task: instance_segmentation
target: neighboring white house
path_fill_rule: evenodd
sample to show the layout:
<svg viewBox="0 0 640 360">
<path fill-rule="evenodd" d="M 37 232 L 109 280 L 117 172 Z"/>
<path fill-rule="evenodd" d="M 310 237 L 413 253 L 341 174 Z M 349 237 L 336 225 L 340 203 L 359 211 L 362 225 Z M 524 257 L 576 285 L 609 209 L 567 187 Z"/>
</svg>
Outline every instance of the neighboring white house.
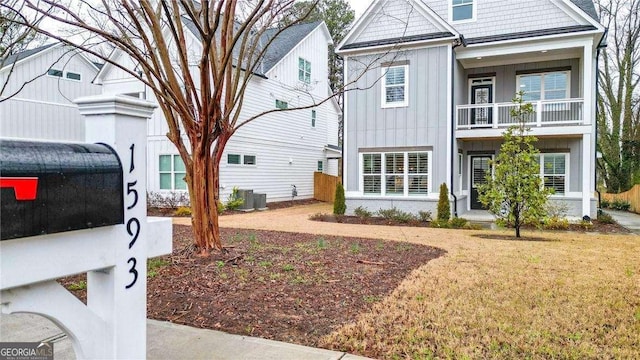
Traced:
<svg viewBox="0 0 640 360">
<path fill-rule="evenodd" d="M 100 94 L 102 90 L 100 85 L 92 83 L 100 68 L 81 53 L 59 43 L 53 43 L 9 56 L 0 70 L 0 89 L 6 81 L 6 86 L 0 98 L 11 97 L 0 102 L 0 136 L 5 137 L 55 140 L 80 141 L 84 139 L 84 123 L 73 100 L 79 97 Z"/>
<path fill-rule="evenodd" d="M 226 200 L 233 187 L 266 193 L 268 202 L 291 199 L 292 185 L 296 185 L 298 198 L 313 198 L 313 185 L 314 172 L 319 171 L 333 175 L 338 175 L 338 158 L 342 157 L 338 144 L 338 121 L 341 110 L 335 101 L 329 101 L 315 108 L 295 111 L 271 113 L 244 126 L 233 135 L 227 145 L 220 167 L 221 200 Z M 299 107 L 313 104 L 309 92 L 317 101 L 328 97 L 328 46 L 332 39 L 323 21 L 292 26 L 281 33 L 272 43 L 268 50 L 260 73 L 253 76 L 246 91 L 242 114 L 242 118 L 278 107 Z M 168 127 L 161 111 L 157 108 L 148 127 L 148 191 L 168 194 L 178 191 L 185 191 L 184 166 L 174 145 L 167 139 Z M 102 69 L 94 81 L 102 86 L 104 94 L 125 94 L 154 101 L 153 93 L 145 85 L 117 67 L 107 64 Z M 116 51 L 110 59 L 133 70 L 135 65 L 128 56 Z M 197 38 L 197 31 L 187 31 L 194 48 L 198 52 L 200 42 Z M 264 36 L 271 36 L 276 32 L 269 32 Z M 186 29 L 191 29 L 187 21 Z"/>
<path fill-rule="evenodd" d="M 541 176 L 545 186 L 556 189 L 551 201 L 567 204 L 569 216 L 596 216 L 595 186 L 597 54 L 605 29 L 598 21 L 593 2 L 589 0 L 374 0 L 338 47 L 338 53 L 344 57 L 346 81 L 358 80 L 354 86 L 368 90 L 347 92 L 345 96 L 344 176 L 348 213 L 359 205 L 372 210 L 395 207 L 406 211 L 435 210 L 440 184 L 446 183 L 451 192 L 452 208 L 457 215 L 482 207 L 478 200 L 477 185 L 483 182 L 491 160 L 499 153 L 502 132 L 514 122 L 510 115 L 511 100 L 518 90 L 525 90 L 525 100 L 533 104 L 535 111 L 528 124 L 539 140 Z M 362 77 L 363 64 L 369 64 L 373 58 L 376 64 Z"/>
</svg>

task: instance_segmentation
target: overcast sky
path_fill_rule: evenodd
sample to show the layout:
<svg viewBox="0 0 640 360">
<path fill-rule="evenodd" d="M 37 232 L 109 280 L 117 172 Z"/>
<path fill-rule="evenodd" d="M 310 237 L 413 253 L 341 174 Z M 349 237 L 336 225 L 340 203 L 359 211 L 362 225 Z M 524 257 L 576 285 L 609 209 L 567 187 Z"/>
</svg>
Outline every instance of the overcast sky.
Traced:
<svg viewBox="0 0 640 360">
<path fill-rule="evenodd" d="M 348 0 L 351 6 L 355 11 L 356 15 L 356 19 L 360 17 L 365 10 L 372 1 L 373 0 Z"/>
</svg>

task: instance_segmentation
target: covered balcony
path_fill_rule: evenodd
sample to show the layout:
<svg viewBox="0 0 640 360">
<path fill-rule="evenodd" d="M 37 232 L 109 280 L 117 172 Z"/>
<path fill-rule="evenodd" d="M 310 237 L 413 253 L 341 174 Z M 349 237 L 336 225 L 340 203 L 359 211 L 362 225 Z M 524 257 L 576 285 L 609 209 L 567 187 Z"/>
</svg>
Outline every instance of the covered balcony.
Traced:
<svg viewBox="0 0 640 360">
<path fill-rule="evenodd" d="M 517 125 L 518 121 L 512 114 L 518 107 L 511 102 L 506 103 L 491 103 L 460 105 L 456 107 L 456 129 L 461 130 L 465 129 L 467 130 L 480 128 L 485 129 L 489 128 L 498 129 L 506 128 L 513 125 Z M 526 126 L 531 128 L 540 127 L 575 125 L 584 125 L 584 108 L 585 104 L 584 99 L 579 98 L 577 99 L 543 100 L 529 101 L 533 107 L 533 113 L 525 115 Z"/>
</svg>

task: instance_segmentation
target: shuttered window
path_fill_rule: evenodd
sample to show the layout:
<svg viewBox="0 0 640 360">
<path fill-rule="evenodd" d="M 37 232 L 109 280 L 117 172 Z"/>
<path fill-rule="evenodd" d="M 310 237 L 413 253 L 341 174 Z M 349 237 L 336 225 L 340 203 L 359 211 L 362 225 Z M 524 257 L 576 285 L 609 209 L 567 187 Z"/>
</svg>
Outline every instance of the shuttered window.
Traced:
<svg viewBox="0 0 640 360">
<path fill-rule="evenodd" d="M 381 194 L 381 179 L 382 171 L 381 160 L 382 154 L 363 154 L 363 186 L 364 184 L 363 192 L 366 194 Z"/>
<path fill-rule="evenodd" d="M 541 174 L 542 175 L 545 188 L 549 188 L 553 189 L 556 195 L 564 195 L 566 191 L 567 167 L 567 154 L 540 154 Z"/>
<path fill-rule="evenodd" d="M 408 106 L 408 65 L 402 65 L 400 66 L 392 66 L 383 68 L 382 87 L 382 108 Z"/>
<path fill-rule="evenodd" d="M 425 196 L 429 194 L 430 190 L 430 163 L 431 151 L 423 151 L 421 152 L 400 152 L 378 153 L 367 153 L 362 155 L 362 178 L 363 194 L 371 194 L 387 196 L 411 196 L 420 195 Z"/>
<path fill-rule="evenodd" d="M 429 187 L 428 181 L 429 165 L 429 154 L 425 151 L 420 153 L 408 153 L 408 172 L 409 194 L 427 195 Z"/>
</svg>

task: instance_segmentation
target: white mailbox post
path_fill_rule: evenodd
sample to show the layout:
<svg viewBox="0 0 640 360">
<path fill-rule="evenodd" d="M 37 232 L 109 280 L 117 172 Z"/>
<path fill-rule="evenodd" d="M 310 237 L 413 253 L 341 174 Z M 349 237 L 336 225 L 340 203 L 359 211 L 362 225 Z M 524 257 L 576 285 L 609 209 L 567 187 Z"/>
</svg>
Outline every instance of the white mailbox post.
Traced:
<svg viewBox="0 0 640 360">
<path fill-rule="evenodd" d="M 106 144 L 117 153 L 122 167 L 123 185 L 124 220 L 122 224 L 0 241 L 0 301 L 3 313 L 33 313 L 45 316 L 66 332 L 72 343 L 77 357 L 81 359 L 146 359 L 146 278 L 147 258 L 172 253 L 172 219 L 146 218 L 146 147 L 147 121 L 155 106 L 149 102 L 125 96 L 110 95 L 76 99 L 81 114 L 86 117 L 86 142 Z M 55 281 L 59 278 L 87 272 L 87 306 L 81 302 Z"/>
</svg>

